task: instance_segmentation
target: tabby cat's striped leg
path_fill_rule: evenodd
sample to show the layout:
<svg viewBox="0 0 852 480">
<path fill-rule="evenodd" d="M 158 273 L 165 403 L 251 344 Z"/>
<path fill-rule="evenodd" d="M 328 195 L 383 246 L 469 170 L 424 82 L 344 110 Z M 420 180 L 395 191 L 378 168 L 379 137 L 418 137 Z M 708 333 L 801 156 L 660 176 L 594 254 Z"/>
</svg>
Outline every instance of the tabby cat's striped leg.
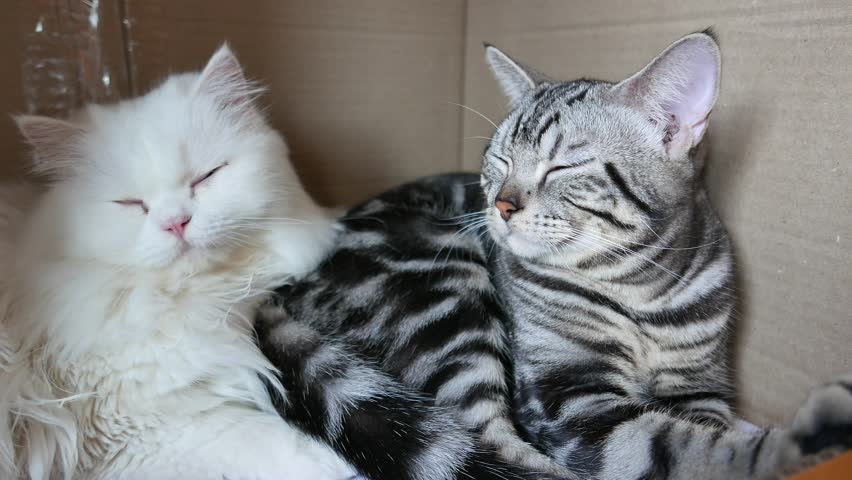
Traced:
<svg viewBox="0 0 852 480">
<path fill-rule="evenodd" d="M 432 400 L 408 388 L 356 353 L 354 349 L 331 337 L 323 335 L 308 325 L 283 318 L 287 314 L 279 307 L 269 306 L 261 310 L 258 331 L 261 349 L 280 371 L 280 379 L 288 394 L 288 399 L 275 398 L 276 407 L 284 418 L 328 443 L 370 480 L 443 480 L 466 479 L 489 480 L 555 480 L 553 476 L 529 471 L 500 461 L 496 452 L 479 448 L 474 435 L 456 419 L 452 410 L 435 406 Z"/>
<path fill-rule="evenodd" d="M 294 322 L 282 322 L 267 333 L 260 333 L 262 350 L 280 371 L 281 380 L 290 398 L 277 400 L 276 407 L 284 417 L 306 431 L 321 438 L 341 453 L 370 479 L 450 480 L 474 449 L 473 441 L 451 416 L 436 416 L 426 399 L 410 391 L 341 345 L 322 336 L 308 326 Z"/>
<path fill-rule="evenodd" d="M 790 447 L 789 436 L 784 430 L 772 430 L 756 433 L 746 433 L 727 428 L 708 426 L 683 420 L 658 411 L 651 411 L 637 415 L 633 419 L 628 415 L 610 434 L 601 450 L 602 466 L 598 478 L 602 480 L 642 479 L 701 480 L 743 480 L 763 477 L 777 470 L 782 464 L 782 458 Z"/>
<path fill-rule="evenodd" d="M 650 409 L 614 392 L 594 394 L 574 397 L 571 402 L 556 406 L 532 402 L 556 415 L 544 422 L 538 434 L 541 440 L 555 446 L 550 450 L 559 462 L 583 476 L 603 480 L 660 479 L 683 480 L 731 480 L 761 478 L 802 461 L 803 457 L 834 449 L 843 450 L 852 447 L 852 379 L 845 379 L 817 389 L 799 412 L 791 428 L 770 430 L 754 433 L 739 432 L 732 429 L 687 421 L 668 412 Z"/>
<path fill-rule="evenodd" d="M 702 423 L 722 427 L 732 427 L 734 423 L 734 414 L 731 407 L 731 396 L 727 393 L 727 389 L 723 384 L 716 387 L 707 386 L 701 387 L 680 385 L 676 388 L 655 392 L 655 397 L 652 405 L 653 409 L 666 411 L 696 423 Z"/>
</svg>

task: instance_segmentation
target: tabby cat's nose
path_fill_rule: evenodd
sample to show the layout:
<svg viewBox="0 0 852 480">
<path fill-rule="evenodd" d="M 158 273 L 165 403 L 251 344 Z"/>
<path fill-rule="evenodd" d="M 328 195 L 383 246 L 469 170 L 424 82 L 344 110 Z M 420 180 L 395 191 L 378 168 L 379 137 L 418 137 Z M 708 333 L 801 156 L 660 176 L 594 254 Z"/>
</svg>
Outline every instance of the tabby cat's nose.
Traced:
<svg viewBox="0 0 852 480">
<path fill-rule="evenodd" d="M 505 199 L 497 199 L 495 203 L 496 208 L 500 211 L 500 215 L 505 221 L 509 220 L 512 214 L 520 209 L 517 205 L 517 201 L 512 198 L 507 198 Z"/>
</svg>

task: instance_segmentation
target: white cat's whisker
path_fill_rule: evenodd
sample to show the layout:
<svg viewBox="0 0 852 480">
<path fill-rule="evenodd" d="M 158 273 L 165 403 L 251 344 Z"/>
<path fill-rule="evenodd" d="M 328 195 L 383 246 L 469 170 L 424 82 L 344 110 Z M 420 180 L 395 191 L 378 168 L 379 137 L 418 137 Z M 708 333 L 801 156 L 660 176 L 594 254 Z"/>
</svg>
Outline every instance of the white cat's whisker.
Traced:
<svg viewBox="0 0 852 480">
<path fill-rule="evenodd" d="M 241 220 L 251 221 L 266 222 L 273 222 L 277 223 L 288 222 L 296 224 L 305 224 L 307 225 L 317 223 L 313 220 L 300 219 L 296 218 L 284 217 L 241 217 Z"/>
</svg>

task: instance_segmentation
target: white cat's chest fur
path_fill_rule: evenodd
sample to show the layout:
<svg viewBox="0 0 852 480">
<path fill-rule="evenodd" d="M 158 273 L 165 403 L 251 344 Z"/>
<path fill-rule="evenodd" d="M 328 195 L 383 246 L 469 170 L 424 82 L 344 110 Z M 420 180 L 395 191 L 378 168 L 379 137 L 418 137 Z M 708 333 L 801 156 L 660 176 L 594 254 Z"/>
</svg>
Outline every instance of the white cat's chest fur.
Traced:
<svg viewBox="0 0 852 480">
<path fill-rule="evenodd" d="M 87 351 L 78 356 L 70 368 L 59 367 L 68 381 L 80 392 L 100 390 L 116 390 L 116 396 L 128 397 L 126 402 L 141 410 L 159 410 L 155 406 L 139 401 L 145 399 L 157 402 L 157 397 L 181 391 L 200 381 L 207 381 L 232 369 L 243 368 L 238 364 L 230 365 L 219 359 L 232 350 L 251 352 L 250 327 L 244 319 L 250 319 L 252 307 L 262 298 L 256 293 L 240 300 L 227 302 L 214 294 L 195 291 L 190 287 L 175 295 L 152 284 L 108 290 L 97 296 L 88 296 L 87 301 L 92 302 L 86 309 L 103 311 L 103 321 L 94 338 L 89 339 Z M 229 285 L 223 281 L 222 288 Z"/>
<path fill-rule="evenodd" d="M 191 421 L 192 417 L 225 404 L 243 402 L 247 408 L 270 410 L 264 386 L 258 375 L 272 368 L 253 343 L 250 323 L 252 311 L 268 284 L 249 285 L 254 280 L 251 270 L 264 268 L 277 259 L 268 254 L 256 258 L 266 264 L 246 263 L 243 268 L 215 274 L 201 274 L 169 286 L 166 279 L 147 276 L 124 278 L 118 273 L 94 267 L 62 296 L 78 294 L 79 314 L 70 319 L 57 310 L 46 316 L 56 323 L 50 337 L 51 351 L 65 352 L 49 363 L 63 389 L 84 397 L 68 404 L 77 417 L 80 430 L 80 459 L 84 470 L 102 462 L 131 443 L 147 439 L 159 443 L 156 433 L 164 425 Z M 67 310 L 67 302 L 57 302 L 58 309 Z"/>
<path fill-rule="evenodd" d="M 23 303 L 31 320 L 39 320 L 44 350 L 53 354 L 43 360 L 58 388 L 73 399 L 66 404 L 77 419 L 79 468 L 85 478 L 137 478 L 126 473 L 151 452 L 181 448 L 181 436 L 186 436 L 186 449 L 214 440 L 207 431 L 214 430 L 216 435 L 228 435 L 233 426 L 259 422 L 260 439 L 282 452 L 279 461 L 301 468 L 287 449 L 306 452 L 299 457 L 327 459 L 316 468 L 336 470 L 349 468 L 336 460 L 329 462 L 324 451 L 287 425 L 276 414 L 261 376 L 275 383 L 272 364 L 261 354 L 253 339 L 252 323 L 254 309 L 270 290 L 286 280 L 303 275 L 319 262 L 334 238 L 330 223 L 325 221 L 311 227 L 288 228 L 268 233 L 261 246 L 234 254 L 223 263 L 196 274 L 183 273 L 173 278 L 119 271 L 104 265 L 74 261 L 47 262 L 32 269 L 31 288 Z M 229 458 L 221 468 L 248 468 L 247 463 L 257 463 L 253 468 L 267 468 L 264 459 Z M 174 465 L 161 466 L 144 466 L 146 476 L 157 468 L 172 472 Z M 201 462 L 185 472 L 191 478 L 206 466 Z M 206 433 L 192 434 L 199 427 Z M 253 447 L 245 445 L 250 456 Z"/>
<path fill-rule="evenodd" d="M 106 296 L 101 307 L 111 312 L 113 318 L 107 318 L 95 344 L 89 352 L 79 357 L 72 368 L 63 368 L 62 383 L 73 389 L 75 394 L 92 395 L 70 404 L 78 420 L 81 441 L 80 458 L 83 469 L 89 469 L 107 460 L 130 443 L 167 443 L 169 439 L 159 434 L 164 425 L 189 424 L 195 416 L 228 403 L 243 403 L 246 408 L 269 411 L 270 407 L 259 373 L 271 367 L 253 344 L 248 326 L 238 317 L 249 315 L 257 296 L 226 305 L 212 296 L 186 290 L 178 298 L 170 298 L 164 293 L 145 286 L 129 291 Z M 121 317 L 150 320 L 149 327 L 126 331 Z M 116 296 L 129 296 L 122 307 L 113 307 Z M 204 312 L 217 313 L 205 317 Z"/>
</svg>

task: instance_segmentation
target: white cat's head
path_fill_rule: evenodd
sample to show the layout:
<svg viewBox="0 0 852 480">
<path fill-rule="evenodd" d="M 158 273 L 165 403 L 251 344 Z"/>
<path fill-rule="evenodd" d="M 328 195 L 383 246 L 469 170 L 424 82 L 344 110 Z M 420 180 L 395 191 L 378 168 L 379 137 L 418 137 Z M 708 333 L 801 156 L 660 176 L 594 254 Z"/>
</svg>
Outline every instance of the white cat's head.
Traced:
<svg viewBox="0 0 852 480">
<path fill-rule="evenodd" d="M 171 265 L 201 262 L 252 241 L 263 233 L 263 221 L 288 214 L 293 204 L 304 205 L 307 198 L 288 161 L 288 151 L 282 137 L 269 126 L 253 102 L 260 90 L 245 78 L 241 66 L 227 45 L 218 49 L 201 73 L 172 75 L 147 95 L 111 105 L 90 105 L 69 121 L 33 116 L 16 117 L 20 129 L 33 148 L 34 169 L 51 177 L 52 185 L 42 210 L 47 210 L 45 231 L 56 237 L 47 241 L 64 257 L 93 259 L 133 269 L 160 269 Z"/>
</svg>

